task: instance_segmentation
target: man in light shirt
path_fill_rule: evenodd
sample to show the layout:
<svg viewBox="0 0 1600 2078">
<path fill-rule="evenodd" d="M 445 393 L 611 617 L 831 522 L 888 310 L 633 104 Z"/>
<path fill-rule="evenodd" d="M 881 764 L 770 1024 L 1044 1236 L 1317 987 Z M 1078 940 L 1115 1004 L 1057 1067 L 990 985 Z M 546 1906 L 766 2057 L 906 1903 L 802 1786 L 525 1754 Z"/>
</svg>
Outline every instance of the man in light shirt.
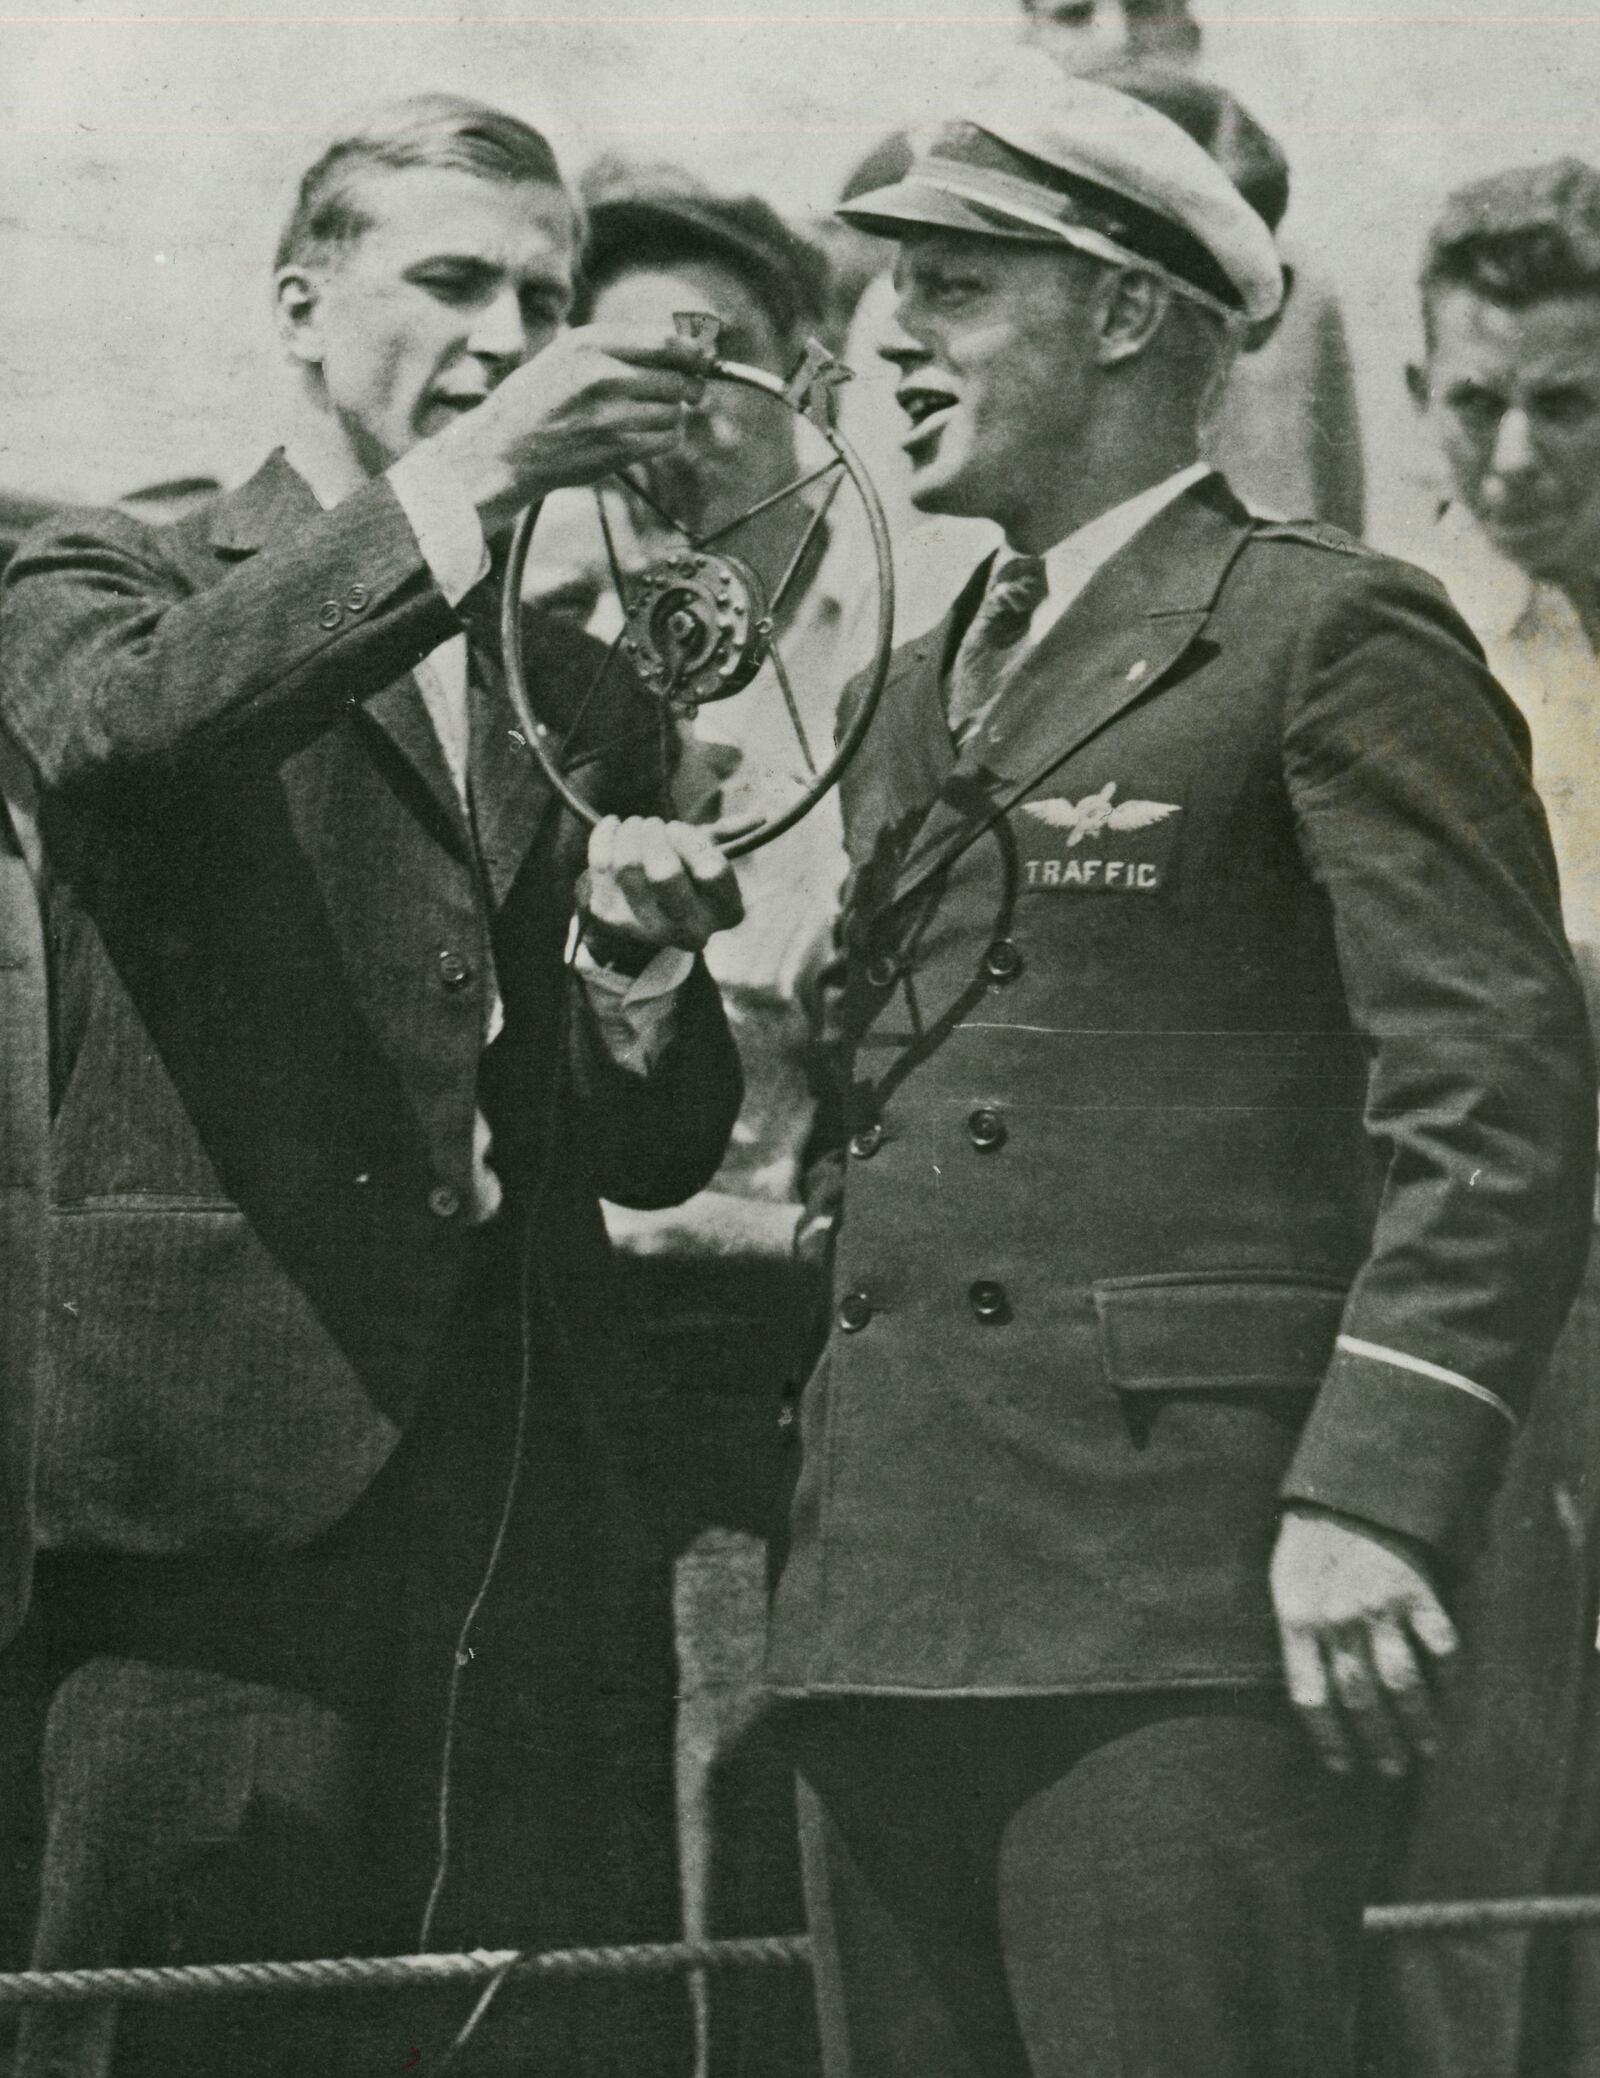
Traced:
<svg viewBox="0 0 1600 2078">
<path fill-rule="evenodd" d="M 1424 355 L 1408 373 L 1412 394 L 1447 472 L 1449 497 L 1420 556 L 1444 582 L 1531 730 L 1533 776 L 1550 824 L 1565 920 L 1594 1021 L 1600 1005 L 1600 171 L 1571 159 L 1496 174 L 1454 194 L 1430 234 L 1420 282 Z M 1588 1891 L 1600 1880 L 1600 1686 L 1596 1677 L 1596 1510 L 1600 1497 L 1600 1255 L 1593 1254 L 1531 1419 L 1515 1450 L 1463 1621 L 1465 1646 L 1439 1761 L 1429 1778 L 1406 1853 L 1405 1888 L 1419 1897 Z M 1382 2027 L 1407 2078 L 1470 2071 L 1477 2078 L 1590 2071 L 1600 2053 L 1600 1962 L 1589 1934 L 1404 1945 L 1392 1959 L 1399 2004 Z"/>
<path fill-rule="evenodd" d="M 792 1700 L 826 2069 L 885 2078 L 1349 2077 L 1362 1878 L 1385 1791 L 1433 1741 L 1432 1678 L 1456 1642 L 1442 1593 L 1531 1393 L 1579 1274 L 1593 1169 L 1593 1068 L 1521 725 L 1435 583 L 1325 527 L 1256 521 L 1198 458 L 1202 415 L 1240 329 L 1271 319 L 1282 281 L 1268 229 L 1203 149 L 1157 109 L 1031 61 L 954 106 L 903 179 L 850 205 L 852 221 L 898 241 L 893 362 L 918 507 L 992 520 L 1005 540 L 936 627 L 898 652 L 879 725 L 843 784 L 849 880 L 831 1029 L 834 1101 L 806 1239 L 834 1246 L 832 1331 L 802 1400 L 802 1460 L 774 1616 L 768 1678 Z"/>
<path fill-rule="evenodd" d="M 118 513 L 71 517 L 25 541 L 8 571 L 0 710 L 37 786 L 54 969 L 50 1387 L 39 1475 L 39 1624 L 56 1679 L 44 1749 L 47 1833 L 34 1961 L 49 1966 L 670 1934 L 675 1903 L 667 1809 L 670 1635 L 629 1482 L 648 1404 L 618 1342 L 598 1197 L 661 1205 L 698 1189 L 718 1163 L 738 1104 L 738 1064 L 699 947 L 740 913 L 735 881 L 707 834 L 664 819 L 674 740 L 665 711 L 569 625 L 528 628 L 536 697 L 601 819 L 593 835 L 552 796 L 515 721 L 497 658 L 495 544 L 529 502 L 670 450 L 701 391 L 709 355 L 662 323 L 567 331 L 579 224 L 545 139 L 509 114 L 444 95 L 387 108 L 331 146 L 306 173 L 278 251 L 275 309 L 293 386 L 283 446 L 247 484 L 167 529 Z M 16 2069 L 76 2077 L 159 2069 L 301 2074 L 378 2066 L 330 2006 L 284 2016 L 225 2005 L 31 2012 Z M 541 2002 L 539 2047 L 563 2072 L 681 2071 L 672 1999 Z M 433 2059 L 442 2016 L 391 2010 L 376 2037 L 393 2067 Z"/>
</svg>

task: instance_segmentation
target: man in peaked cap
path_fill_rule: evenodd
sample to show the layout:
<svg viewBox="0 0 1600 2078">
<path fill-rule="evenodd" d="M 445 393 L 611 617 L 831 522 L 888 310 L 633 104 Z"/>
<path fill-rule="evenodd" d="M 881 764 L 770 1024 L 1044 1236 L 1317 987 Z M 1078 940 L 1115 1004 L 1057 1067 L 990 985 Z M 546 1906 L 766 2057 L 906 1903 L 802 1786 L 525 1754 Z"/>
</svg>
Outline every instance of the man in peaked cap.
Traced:
<svg viewBox="0 0 1600 2078">
<path fill-rule="evenodd" d="M 1240 324 L 1270 317 L 1281 287 L 1266 228 L 1204 152 L 1161 114 L 1105 88 L 1026 70 L 972 96 L 894 187 L 859 198 L 852 218 L 899 241 L 895 363 L 918 506 L 995 520 L 1006 541 L 933 631 L 898 652 L 879 724 L 843 789 L 851 867 L 829 1037 L 835 1105 L 804 1239 L 835 1238 L 831 1331 L 802 1403 L 802 1456 L 768 1665 L 793 1708 L 820 2010 L 831 2078 L 1345 2078 L 1365 1852 L 1389 1786 L 1432 1741 L 1430 1682 L 1455 1645 L 1447 1593 L 1578 1278 L 1592 1181 L 1593 1071 L 1523 726 L 1435 583 L 1325 527 L 1257 522 L 1196 457 L 1199 417 Z"/>
</svg>

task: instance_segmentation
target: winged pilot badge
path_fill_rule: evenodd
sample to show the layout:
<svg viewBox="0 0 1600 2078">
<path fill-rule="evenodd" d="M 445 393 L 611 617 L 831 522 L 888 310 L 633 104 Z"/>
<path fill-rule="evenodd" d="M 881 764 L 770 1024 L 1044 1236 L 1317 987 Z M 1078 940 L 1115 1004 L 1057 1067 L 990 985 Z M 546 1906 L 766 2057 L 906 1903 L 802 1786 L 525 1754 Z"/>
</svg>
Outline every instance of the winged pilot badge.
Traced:
<svg viewBox="0 0 1600 2078">
<path fill-rule="evenodd" d="M 1113 803 L 1118 783 L 1113 781 L 1076 802 L 1060 797 L 1022 803 L 1024 812 L 1054 828 L 1068 830 L 1067 847 L 1075 847 L 1088 838 L 1099 838 L 1106 830 L 1122 831 L 1143 829 L 1159 823 L 1179 812 L 1180 804 L 1134 799 Z"/>
</svg>

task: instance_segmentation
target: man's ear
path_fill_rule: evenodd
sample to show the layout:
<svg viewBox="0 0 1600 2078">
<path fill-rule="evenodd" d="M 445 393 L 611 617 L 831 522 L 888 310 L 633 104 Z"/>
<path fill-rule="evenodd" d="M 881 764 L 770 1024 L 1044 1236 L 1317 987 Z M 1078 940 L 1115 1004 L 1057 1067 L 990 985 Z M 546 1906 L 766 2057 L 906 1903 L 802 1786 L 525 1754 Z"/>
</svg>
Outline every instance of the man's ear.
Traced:
<svg viewBox="0 0 1600 2078">
<path fill-rule="evenodd" d="M 322 357 L 320 334 L 321 279 L 317 271 L 304 263 L 295 262 L 278 269 L 274 282 L 274 315 L 279 338 L 292 357 L 307 365 L 319 365 Z"/>
<path fill-rule="evenodd" d="M 1244 325 L 1240 342 L 1240 351 L 1248 356 L 1262 350 L 1274 337 L 1283 321 L 1295 288 L 1295 271 L 1292 263 L 1284 262 L 1281 266 L 1283 281 L 1283 294 L 1277 311 L 1269 318 L 1253 321 Z"/>
<path fill-rule="evenodd" d="M 1097 361 L 1103 367 L 1119 365 L 1141 354 L 1160 330 L 1172 302 L 1172 291 L 1164 279 L 1140 269 L 1121 268 L 1109 276 L 1099 314 Z"/>
<path fill-rule="evenodd" d="M 1419 413 L 1427 411 L 1431 398 L 1431 391 L 1427 367 L 1424 363 L 1408 362 L 1405 372 L 1406 388 L 1413 404 Z"/>
</svg>

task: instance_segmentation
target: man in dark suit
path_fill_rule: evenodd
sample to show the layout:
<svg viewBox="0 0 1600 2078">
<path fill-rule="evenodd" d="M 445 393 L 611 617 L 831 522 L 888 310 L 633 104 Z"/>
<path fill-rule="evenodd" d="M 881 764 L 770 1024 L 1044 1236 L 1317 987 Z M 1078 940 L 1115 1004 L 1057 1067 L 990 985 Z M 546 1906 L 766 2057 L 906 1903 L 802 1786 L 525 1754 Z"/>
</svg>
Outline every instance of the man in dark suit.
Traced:
<svg viewBox="0 0 1600 2078">
<path fill-rule="evenodd" d="M 33 1480 L 38 1370 L 40 1361 L 48 1152 L 44 947 L 34 879 L 34 835 L 23 772 L 11 768 L 0 743 L 0 1280 L 5 1291 L 0 1303 L 0 1645 L 14 1636 L 27 1610 L 33 1562 Z"/>
<path fill-rule="evenodd" d="M 65 521 L 24 543 L 9 572 L 0 704 L 38 784 L 54 974 L 50 1389 L 39 1483 L 41 1628 L 58 1677 L 45 1746 L 47 1840 L 35 1956 L 40 1965 L 652 1934 L 672 1928 L 671 1853 L 636 1786 L 668 1787 L 668 1640 L 628 1491 L 648 1409 L 617 1345 L 598 1195 L 649 1206 L 690 1194 L 715 1170 L 738 1103 L 738 1066 L 698 947 L 739 912 L 735 883 L 708 835 L 661 819 L 673 739 L 664 711 L 570 628 L 533 626 L 530 664 L 579 786 L 607 813 L 592 838 L 544 785 L 506 699 L 492 639 L 498 587 L 489 546 L 523 505 L 670 448 L 702 385 L 707 351 L 654 328 L 566 331 L 577 222 L 544 139 L 484 105 L 428 96 L 388 110 L 332 147 L 307 173 L 277 257 L 277 322 L 297 385 L 285 449 L 208 512 L 164 530 L 113 512 Z M 233 2007 L 28 2016 L 20 2071 L 330 2071 L 370 2064 L 327 2026 Z M 607 1998 L 539 2008 L 537 2039 L 560 2071 L 679 2069 L 659 2002 Z M 409 2052 L 395 2007 L 374 2027 L 397 2069 Z"/>
<path fill-rule="evenodd" d="M 829 2074 L 1081 2078 L 1334 2078 L 1350 2071 L 1350 2001 L 1366 1837 L 1391 1779 L 1432 1742 L 1430 1683 L 1455 1642 L 1445 1596 L 1575 1283 L 1586 1237 L 1594 1083 L 1523 726 L 1435 584 L 1322 526 L 1257 523 L 1196 458 L 1199 421 L 1238 325 L 1269 318 L 1281 288 L 1266 228 L 1197 145 L 1142 103 L 1020 65 L 952 116 L 902 182 L 852 204 L 854 220 L 899 240 L 896 363 L 918 502 L 999 522 L 1006 545 L 935 630 L 901 652 L 844 800 L 850 859 L 834 1068 L 841 1113 L 810 1233 L 836 1232 L 832 1334 L 806 1393 L 791 1546 L 776 1598 L 770 1676 L 796 1703 L 804 1842 Z"/>
</svg>

